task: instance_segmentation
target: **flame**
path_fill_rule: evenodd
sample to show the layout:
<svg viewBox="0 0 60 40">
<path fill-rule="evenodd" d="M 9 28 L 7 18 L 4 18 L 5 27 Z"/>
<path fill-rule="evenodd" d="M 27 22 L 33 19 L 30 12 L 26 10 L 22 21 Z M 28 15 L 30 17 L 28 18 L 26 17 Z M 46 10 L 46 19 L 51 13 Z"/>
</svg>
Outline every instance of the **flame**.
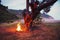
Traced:
<svg viewBox="0 0 60 40">
<path fill-rule="evenodd" d="M 20 25 L 22 24 L 20 23 L 17 24 L 17 29 L 15 30 L 20 31 L 25 31 L 23 32 L 28 31 L 29 31 L 29 28 L 32 21 L 32 18 L 29 14 L 26 14 L 25 18 L 24 16 L 24 23 L 25 21 L 24 25 Z"/>
<path fill-rule="evenodd" d="M 20 23 L 17 24 L 17 29 L 16 30 L 18 31 L 22 31 L 22 28 Z"/>
</svg>

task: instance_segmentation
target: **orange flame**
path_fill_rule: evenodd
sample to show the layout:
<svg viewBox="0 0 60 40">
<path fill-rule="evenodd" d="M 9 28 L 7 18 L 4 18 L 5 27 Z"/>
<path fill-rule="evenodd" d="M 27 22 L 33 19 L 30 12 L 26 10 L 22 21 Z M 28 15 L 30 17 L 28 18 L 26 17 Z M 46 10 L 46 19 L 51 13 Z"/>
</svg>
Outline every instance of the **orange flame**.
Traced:
<svg viewBox="0 0 60 40">
<path fill-rule="evenodd" d="M 17 25 L 17 29 L 15 30 L 20 31 L 29 31 L 29 28 L 32 21 L 32 19 L 31 15 L 27 14 L 26 15 L 24 18 L 25 24 L 23 25 L 20 24 L 22 23 L 18 23 Z"/>
<path fill-rule="evenodd" d="M 18 31 L 22 31 L 22 28 L 20 23 L 17 24 L 17 29 L 16 30 Z"/>
</svg>

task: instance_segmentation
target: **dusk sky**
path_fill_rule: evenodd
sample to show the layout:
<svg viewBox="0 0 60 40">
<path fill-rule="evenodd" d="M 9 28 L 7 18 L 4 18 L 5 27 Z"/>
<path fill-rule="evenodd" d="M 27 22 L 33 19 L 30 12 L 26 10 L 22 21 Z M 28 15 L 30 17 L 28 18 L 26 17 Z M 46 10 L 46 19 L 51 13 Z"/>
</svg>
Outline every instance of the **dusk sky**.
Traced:
<svg viewBox="0 0 60 40">
<path fill-rule="evenodd" d="M 11 9 L 20 10 L 18 9 L 22 10 L 26 8 L 26 0 L 2 0 L 2 4 L 6 6 L 8 6 L 9 9 Z M 54 18 L 54 19 L 59 20 L 60 20 L 60 0 L 58 0 L 51 8 L 51 10 L 48 14 Z M 53 1 L 54 0 L 52 0 L 52 1 Z"/>
</svg>

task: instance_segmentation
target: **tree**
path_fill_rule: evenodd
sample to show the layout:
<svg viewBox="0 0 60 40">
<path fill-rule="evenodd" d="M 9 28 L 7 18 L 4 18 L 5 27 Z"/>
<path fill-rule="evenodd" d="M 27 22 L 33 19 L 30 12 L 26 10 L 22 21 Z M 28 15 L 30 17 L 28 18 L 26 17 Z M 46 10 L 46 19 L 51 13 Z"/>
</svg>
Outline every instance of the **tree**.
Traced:
<svg viewBox="0 0 60 40">
<path fill-rule="evenodd" d="M 27 27 L 32 26 L 33 19 L 34 20 L 37 16 L 39 13 L 40 15 L 40 11 L 43 10 L 44 10 L 44 12 L 48 13 L 49 12 L 51 7 L 57 0 L 44 0 L 41 2 L 40 2 L 37 0 L 36 1 L 32 0 L 31 1 L 29 4 L 29 5 L 31 8 L 31 14 L 30 14 L 26 12 L 24 16 L 26 25 L 26 27 L 28 23 L 29 26 Z"/>
<path fill-rule="evenodd" d="M 32 19 L 34 20 L 40 12 L 42 9 L 46 12 L 49 12 L 50 10 L 50 6 L 51 6 L 58 0 L 44 0 L 40 3 L 42 4 L 38 4 L 40 5 L 34 10 L 35 11 L 31 13 L 33 13 Z M 45 2 L 46 2 L 46 3 L 45 4 Z M 31 7 L 32 7 L 32 6 L 31 5 Z M 32 10 L 33 10 L 33 9 L 32 8 Z"/>
</svg>

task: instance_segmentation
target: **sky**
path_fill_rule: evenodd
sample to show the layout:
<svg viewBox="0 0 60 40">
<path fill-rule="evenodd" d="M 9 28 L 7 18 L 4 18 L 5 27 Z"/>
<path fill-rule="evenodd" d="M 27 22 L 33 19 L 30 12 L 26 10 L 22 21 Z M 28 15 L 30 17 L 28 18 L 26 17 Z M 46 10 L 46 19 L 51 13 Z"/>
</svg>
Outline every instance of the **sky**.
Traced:
<svg viewBox="0 0 60 40">
<path fill-rule="evenodd" d="M 26 0 L 2 0 L 2 4 L 6 6 L 8 6 L 9 9 L 11 9 L 20 10 L 18 9 L 22 10 L 26 8 Z M 60 20 L 60 0 L 58 0 L 51 8 L 50 12 L 47 14 L 51 16 L 56 20 Z"/>
</svg>

